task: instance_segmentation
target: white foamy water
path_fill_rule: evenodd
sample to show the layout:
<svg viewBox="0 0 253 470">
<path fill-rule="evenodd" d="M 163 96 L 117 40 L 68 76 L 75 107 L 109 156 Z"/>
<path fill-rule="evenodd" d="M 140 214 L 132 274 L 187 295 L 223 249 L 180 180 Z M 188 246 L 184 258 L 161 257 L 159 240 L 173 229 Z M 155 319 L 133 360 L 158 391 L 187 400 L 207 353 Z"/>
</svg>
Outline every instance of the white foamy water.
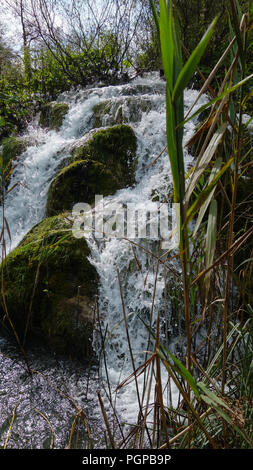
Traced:
<svg viewBox="0 0 253 470">
<path fill-rule="evenodd" d="M 102 118 L 102 126 L 114 124 L 120 111 L 124 122 L 131 125 L 137 137 L 137 148 L 138 162 L 136 173 L 136 185 L 120 190 L 114 195 L 104 199 L 106 205 L 113 203 L 133 204 L 143 213 L 154 196 L 161 201 L 166 200 L 171 183 L 171 173 L 168 155 L 166 150 L 156 162 L 152 164 L 166 145 L 165 83 L 155 73 L 124 85 L 92 88 L 64 94 L 58 100 L 69 103 L 69 111 L 59 132 L 43 130 L 35 123 L 29 127 L 27 135 L 32 143 L 19 159 L 10 184 L 21 183 L 6 197 L 5 214 L 9 224 L 12 237 L 10 249 L 14 249 L 27 232 L 45 216 L 47 193 L 50 184 L 62 164 L 69 154 L 70 148 L 92 130 L 94 125 L 94 106 L 103 102 L 109 103 L 106 114 Z M 112 390 L 133 371 L 125 325 L 125 318 L 127 322 L 135 367 L 139 366 L 149 355 L 146 350 L 153 350 L 152 336 L 148 341 L 148 326 L 155 331 L 158 311 L 161 315 L 161 340 L 166 340 L 166 331 L 173 332 L 173 328 L 170 310 L 166 310 L 166 297 L 164 276 L 165 270 L 167 281 L 174 266 L 161 264 L 157 265 L 157 259 L 161 256 L 160 241 L 139 239 L 129 240 L 113 238 L 102 241 L 90 237 L 88 241 L 91 249 L 91 261 L 97 269 L 100 278 L 99 297 L 99 313 L 106 346 L 106 365 Z M 135 423 L 138 406 L 135 383 L 133 382 L 118 393 L 117 401 L 121 418 L 128 423 Z M 185 111 L 189 108 L 197 96 L 197 91 L 187 90 L 185 94 Z M 194 130 L 196 122 L 191 121 L 185 125 L 184 141 L 188 141 Z M 72 397 L 80 399 L 80 391 L 70 379 Z M 101 347 L 101 337 L 97 332 L 94 337 L 94 347 L 98 352 Z M 192 162 L 192 157 L 185 148 L 185 165 L 187 169 Z M 23 410 L 29 426 L 33 427 L 33 421 L 29 421 L 29 407 Z M 177 391 L 172 389 L 172 403 L 177 403 Z M 61 416 L 61 400 L 57 400 L 58 415 Z M 60 381 L 61 370 L 56 367 L 54 372 Z M 140 377 L 139 384 L 141 395 L 144 383 Z M 102 377 L 106 376 L 105 367 L 102 363 Z M 23 394 L 28 399 L 29 391 L 26 387 Z M 202 97 L 198 107 L 207 99 Z M 170 335 L 169 340 L 172 345 L 174 340 Z M 11 378 L 7 384 L 11 389 Z M 164 379 L 166 384 L 166 373 Z"/>
</svg>

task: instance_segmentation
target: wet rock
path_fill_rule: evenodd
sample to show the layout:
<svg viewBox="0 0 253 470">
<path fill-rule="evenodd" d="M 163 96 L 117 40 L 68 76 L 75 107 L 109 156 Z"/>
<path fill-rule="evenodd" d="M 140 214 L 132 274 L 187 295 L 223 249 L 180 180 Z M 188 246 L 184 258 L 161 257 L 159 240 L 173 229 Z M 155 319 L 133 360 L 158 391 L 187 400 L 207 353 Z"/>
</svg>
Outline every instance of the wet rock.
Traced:
<svg viewBox="0 0 253 470">
<path fill-rule="evenodd" d="M 66 215 L 61 215 L 45 219 L 31 230 L 16 249 L 11 252 L 4 261 L 4 290 L 8 314 L 21 341 L 37 338 L 44 341 L 53 351 L 79 356 L 86 357 L 92 354 L 92 347 L 91 343 L 94 319 L 94 299 L 97 289 L 97 274 L 95 269 L 90 263 L 88 259 L 90 252 L 85 239 L 77 239 L 72 235 L 71 224 Z M 2 315 L 2 323 L 7 329 L 11 330 L 7 315 Z"/>
<path fill-rule="evenodd" d="M 106 168 L 104 164 L 93 160 L 80 160 L 72 163 L 60 171 L 51 184 L 48 192 L 47 207 L 47 216 L 51 216 L 62 212 L 66 210 L 72 210 L 74 203 L 83 202 L 93 205 L 96 194 L 106 196 L 115 193 L 119 186 L 119 184 L 116 178 L 110 170 Z"/>
<path fill-rule="evenodd" d="M 8 187 L 10 182 L 10 171 L 13 166 L 15 161 L 27 148 L 31 143 L 29 138 L 26 138 L 13 136 L 9 137 L 3 139 L 1 143 L 2 147 L 2 165 L 0 169 L 0 173 L 3 179 L 5 191 Z M 2 198 L 3 192 L 2 187 L 0 190 L 0 195 Z M 1 200 L 0 204 L 3 202 Z"/>
<path fill-rule="evenodd" d="M 135 171 L 137 163 L 137 158 L 136 154 L 137 146 L 137 140 L 133 129 L 127 125 L 116 125 L 118 126 L 109 127 L 95 132 L 89 141 L 80 146 L 73 151 L 73 160 L 85 160 L 89 159 L 103 163 L 108 168 L 111 170 L 118 181 L 118 188 L 121 188 L 133 185 L 135 181 Z"/>
<path fill-rule="evenodd" d="M 54 103 L 49 103 L 44 105 L 42 108 L 40 115 L 39 121 L 39 125 L 44 128 L 59 130 L 67 113 L 69 109 L 69 108 L 68 104 L 64 103 L 56 103 L 52 102 Z"/>
<path fill-rule="evenodd" d="M 14 160 L 24 152 L 30 143 L 29 139 L 20 137 L 12 136 L 14 137 L 8 137 L 3 139 L 2 142 L 2 148 L 3 166 L 6 167 L 10 161 Z"/>
<path fill-rule="evenodd" d="M 94 114 L 94 121 L 93 125 L 97 128 L 105 126 L 109 126 L 126 123 L 133 122 L 139 122 L 142 118 L 144 113 L 150 111 L 154 105 L 152 99 L 148 97 L 142 97 L 130 96 L 128 97 L 121 97 L 114 100 L 107 100 L 100 102 L 94 106 L 93 110 Z"/>
</svg>

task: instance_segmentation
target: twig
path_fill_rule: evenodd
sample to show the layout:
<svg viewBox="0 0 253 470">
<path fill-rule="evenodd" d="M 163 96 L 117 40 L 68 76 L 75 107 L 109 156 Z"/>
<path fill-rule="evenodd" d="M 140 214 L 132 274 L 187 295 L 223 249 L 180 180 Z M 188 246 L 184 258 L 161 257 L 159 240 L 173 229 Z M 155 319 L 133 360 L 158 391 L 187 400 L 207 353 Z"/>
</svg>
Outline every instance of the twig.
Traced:
<svg viewBox="0 0 253 470">
<path fill-rule="evenodd" d="M 54 436 L 55 434 L 52 426 L 49 420 L 43 413 L 38 410 L 39 409 L 34 408 L 34 411 L 40 415 L 48 424 L 51 430 L 51 436 L 50 449 L 53 449 L 54 447 Z"/>
<path fill-rule="evenodd" d="M 101 409 L 104 420 L 108 434 L 111 445 L 114 450 L 116 447 L 114 442 L 113 435 L 112 435 L 110 427 L 109 422 L 104 405 L 100 394 L 98 390 L 97 393 Z"/>
<path fill-rule="evenodd" d="M 12 418 L 8 431 L 4 446 L 4 449 L 8 448 L 7 447 L 7 446 L 9 439 L 12 428 L 16 415 L 16 410 L 20 402 L 20 400 L 15 406 L 13 411 Z"/>
</svg>

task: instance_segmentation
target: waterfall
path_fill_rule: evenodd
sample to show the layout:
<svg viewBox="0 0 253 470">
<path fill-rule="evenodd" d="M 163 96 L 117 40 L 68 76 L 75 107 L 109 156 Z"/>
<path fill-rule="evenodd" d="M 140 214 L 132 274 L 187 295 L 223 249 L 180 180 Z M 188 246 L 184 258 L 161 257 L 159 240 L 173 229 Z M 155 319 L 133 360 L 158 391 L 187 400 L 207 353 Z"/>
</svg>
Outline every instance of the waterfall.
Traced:
<svg viewBox="0 0 253 470">
<path fill-rule="evenodd" d="M 166 200 L 171 183 L 171 172 L 167 151 L 161 153 L 166 145 L 165 83 L 155 72 L 136 79 L 128 84 L 104 87 L 93 87 L 65 93 L 58 97 L 58 101 L 68 103 L 69 110 L 59 131 L 41 129 L 36 120 L 28 127 L 26 136 L 30 144 L 17 161 L 17 166 L 12 175 L 10 185 L 18 185 L 6 196 L 5 207 L 5 215 L 9 225 L 11 234 L 11 242 L 8 246 L 8 250 L 15 248 L 29 230 L 45 217 L 47 192 L 51 182 L 64 163 L 72 147 L 79 144 L 95 128 L 94 106 L 105 102 L 105 112 L 100 117 L 100 127 L 116 124 L 120 115 L 124 123 L 129 124 L 136 134 L 138 163 L 136 171 L 136 185 L 116 191 L 114 195 L 104 198 L 104 204 L 133 204 L 140 212 L 145 212 L 148 205 L 153 200 Z M 87 238 L 91 250 L 90 261 L 96 268 L 100 278 L 99 295 L 99 315 L 106 342 L 106 364 L 112 389 L 132 371 L 132 365 L 130 357 L 123 312 L 124 305 L 129 330 L 135 366 L 141 365 L 145 357 L 147 345 L 147 325 L 155 326 L 157 312 L 164 309 L 164 272 L 162 263 L 157 268 L 157 257 L 150 258 L 150 251 L 159 257 L 161 241 L 133 239 L 131 244 L 127 239 L 110 238 L 99 241 L 94 237 Z M 135 387 L 130 386 L 118 396 L 121 412 L 127 414 L 127 421 L 133 422 L 137 408 Z M 190 89 L 185 91 L 185 110 L 189 109 L 196 98 L 198 92 Z M 185 126 L 184 143 L 191 137 L 195 129 L 196 121 L 189 121 Z M 94 349 L 99 351 L 101 347 L 101 338 L 99 332 L 94 333 Z M 189 169 L 194 159 L 185 147 L 185 166 Z M 166 312 L 168 324 L 161 324 L 161 334 L 166 335 L 165 326 L 174 327 L 170 322 L 170 312 Z M 206 102 L 206 97 L 202 96 L 198 106 Z M 151 311 L 154 316 L 150 322 Z M 154 297 L 154 284 L 156 288 Z"/>
</svg>

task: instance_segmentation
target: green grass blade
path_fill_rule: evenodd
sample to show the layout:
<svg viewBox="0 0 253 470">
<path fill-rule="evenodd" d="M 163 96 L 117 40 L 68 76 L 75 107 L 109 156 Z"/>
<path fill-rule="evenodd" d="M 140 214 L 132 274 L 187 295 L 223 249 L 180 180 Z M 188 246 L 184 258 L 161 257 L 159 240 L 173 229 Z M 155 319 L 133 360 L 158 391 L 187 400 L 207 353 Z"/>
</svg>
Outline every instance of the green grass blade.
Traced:
<svg viewBox="0 0 253 470">
<path fill-rule="evenodd" d="M 238 15 L 238 10 L 237 12 L 238 3 L 237 6 L 234 0 L 230 0 L 232 13 L 233 23 L 233 30 L 234 30 L 237 42 L 239 54 L 241 61 L 242 66 L 244 64 L 246 59 L 244 49 L 241 33 L 240 29 L 240 25 Z M 242 14 L 242 13 L 239 6 L 239 16 L 243 15 Z"/>
<path fill-rule="evenodd" d="M 174 46 L 175 47 L 174 54 L 174 83 L 175 83 L 182 69 L 183 65 L 182 52 L 180 38 L 180 31 L 177 18 L 174 18 L 173 24 Z M 184 93 L 182 93 L 174 106 L 176 118 L 175 117 L 176 123 L 176 128 L 177 126 L 176 132 L 178 145 L 178 149 L 180 148 L 182 149 L 183 136 L 184 128 L 178 128 L 178 124 L 184 120 Z M 184 158 L 182 154 L 180 164 L 180 171 L 184 171 Z"/>
<path fill-rule="evenodd" d="M 238 0 L 234 0 L 236 1 L 236 5 L 238 10 L 239 16 L 239 20 L 241 21 L 243 15 L 241 7 Z"/>
<path fill-rule="evenodd" d="M 151 6 L 152 12 L 156 26 L 158 34 L 160 35 L 160 21 L 155 4 L 153 0 L 150 0 L 150 4 Z"/>
<path fill-rule="evenodd" d="M 222 343 L 218 350 L 212 359 L 207 368 L 206 373 L 207 375 L 214 376 L 215 374 L 216 369 L 218 366 L 219 362 L 221 359 L 224 346 L 223 343 Z M 239 327 L 240 325 L 240 323 L 235 324 L 229 333 L 227 338 L 227 342 L 229 342 L 232 337 Z"/>
<path fill-rule="evenodd" d="M 177 146 L 177 155 L 178 167 L 180 190 L 180 200 L 183 201 L 185 194 L 185 170 L 184 165 L 183 142 L 183 135 L 184 131 L 183 127 L 178 127 L 178 124 L 184 120 L 184 92 L 179 97 L 176 103 L 173 104 L 174 113 L 176 126 L 175 135 L 176 142 Z M 180 37 L 180 33 L 177 18 L 174 18 L 173 24 L 174 46 L 174 84 L 182 69 L 183 64 Z"/>
<path fill-rule="evenodd" d="M 164 351 L 169 355 L 177 367 L 179 374 L 180 372 L 181 377 L 185 379 L 190 386 L 195 395 L 195 396 L 199 398 L 200 396 L 196 380 L 194 378 L 192 375 L 180 361 L 169 351 L 163 346 L 161 346 Z M 164 357 L 161 352 L 162 351 L 157 350 L 157 352 L 163 361 L 164 361 Z"/>
<path fill-rule="evenodd" d="M 174 53 L 174 61 L 175 59 L 174 68 L 174 83 L 176 83 L 178 77 L 183 67 L 182 48 L 181 49 L 180 31 L 179 22 L 177 16 L 174 19 L 172 27 L 173 27 L 174 43 L 175 50 Z M 182 99 L 183 97 L 183 92 L 182 94 Z"/>
<path fill-rule="evenodd" d="M 216 242 L 217 224 L 217 202 L 215 199 L 211 201 L 208 220 L 208 224 L 206 236 L 206 251 L 207 267 L 208 267 L 212 264 L 214 255 Z"/>
<path fill-rule="evenodd" d="M 220 407 L 216 404 L 214 403 L 213 399 L 208 396 L 204 395 L 201 395 L 201 398 L 207 405 L 212 407 L 220 416 L 222 418 L 239 434 L 240 434 L 243 439 L 252 447 L 252 443 L 248 436 L 244 433 L 244 431 L 239 428 L 228 414 Z M 225 404 L 221 405 L 224 406 L 224 405 Z M 225 408 L 228 409 L 228 407 Z"/>
<path fill-rule="evenodd" d="M 179 75 L 173 91 L 172 98 L 173 101 L 176 101 L 180 95 L 184 92 L 184 90 L 187 86 L 193 74 L 194 74 L 199 63 L 212 36 L 216 22 L 218 21 L 216 17 L 211 24 L 203 37 L 198 45 L 194 50 L 186 63 L 181 71 Z"/>
<path fill-rule="evenodd" d="M 189 202 L 191 195 L 195 188 L 197 183 L 213 157 L 220 143 L 225 132 L 227 127 L 227 123 L 223 123 L 214 134 L 198 165 L 193 171 L 190 183 L 189 184 L 186 195 L 186 202 Z"/>
<path fill-rule="evenodd" d="M 211 201 L 215 191 L 215 186 L 204 203 L 201 207 L 199 213 L 197 221 L 194 229 L 193 236 L 194 237 L 195 237 L 202 221 L 208 207 Z M 208 183 L 209 185 L 216 174 L 217 174 L 221 167 L 222 161 L 223 160 L 219 157 L 216 161 L 212 169 Z"/>
<path fill-rule="evenodd" d="M 212 265 L 214 257 L 216 245 L 217 225 L 217 202 L 216 200 L 212 200 L 209 211 L 208 222 L 206 236 L 206 268 L 207 268 Z M 208 293 L 208 290 L 209 292 L 211 271 L 210 271 L 206 274 L 205 279 L 205 283 L 206 287 Z"/>
<path fill-rule="evenodd" d="M 187 212 L 185 223 L 185 225 L 188 224 L 199 210 L 206 200 L 210 193 L 216 185 L 221 177 L 229 167 L 234 159 L 232 156 L 215 176 L 210 184 L 201 192 Z"/>
<path fill-rule="evenodd" d="M 174 190 L 174 201 L 179 203 L 180 197 L 180 186 L 179 171 L 177 153 L 177 148 L 175 127 L 175 120 L 173 107 L 171 99 L 171 95 L 168 85 L 166 88 L 166 123 L 167 143 L 170 162 L 173 180 Z"/>
<path fill-rule="evenodd" d="M 173 89 L 174 64 L 174 48 L 173 29 L 172 25 L 173 21 L 172 10 L 172 5 L 170 2 L 170 8 L 169 13 L 167 7 L 166 0 L 160 0 L 160 32 L 161 52 L 164 71 L 167 83 L 169 87 L 171 94 Z"/>
<path fill-rule="evenodd" d="M 200 390 L 200 392 L 204 392 L 205 395 L 209 397 L 211 401 L 210 400 L 209 404 L 219 405 L 225 408 L 229 411 L 230 411 L 230 407 L 220 398 L 214 393 L 211 391 L 209 389 L 203 382 L 198 382 L 198 384 L 197 385 Z M 203 395 L 200 396 L 203 397 Z"/>
<path fill-rule="evenodd" d="M 232 93 L 238 88 L 246 83 L 248 80 L 253 79 L 253 74 L 252 74 L 247 77 L 239 82 L 235 85 L 227 89 L 217 97 L 212 100 L 204 105 L 203 105 L 193 114 L 190 117 L 179 124 L 180 127 L 185 125 L 188 122 L 199 115 L 201 113 L 212 106 L 214 104 L 220 101 L 226 96 L 227 96 Z"/>
</svg>

